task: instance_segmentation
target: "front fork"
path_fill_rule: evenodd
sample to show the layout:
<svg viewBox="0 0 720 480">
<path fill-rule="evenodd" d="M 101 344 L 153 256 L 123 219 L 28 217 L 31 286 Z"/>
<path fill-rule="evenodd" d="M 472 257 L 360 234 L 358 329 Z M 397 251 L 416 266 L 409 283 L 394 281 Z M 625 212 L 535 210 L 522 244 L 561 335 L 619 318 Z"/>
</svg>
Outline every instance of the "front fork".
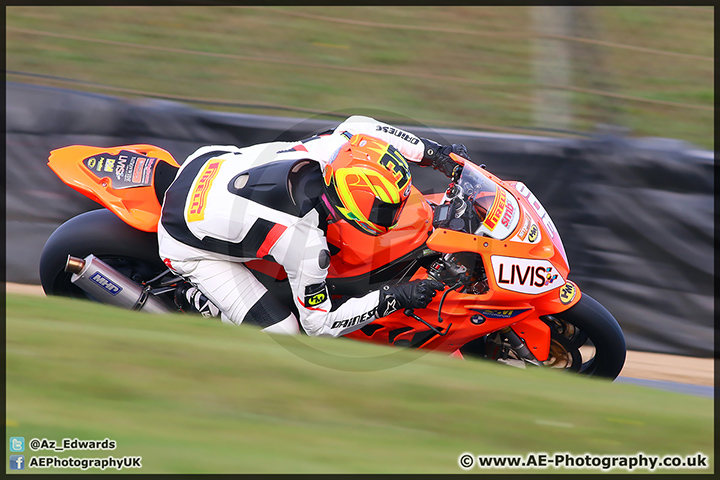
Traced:
<svg viewBox="0 0 720 480">
<path fill-rule="evenodd" d="M 550 351 L 551 335 L 551 328 L 544 322 L 538 318 L 528 318 L 503 329 L 503 333 L 511 338 L 516 337 L 518 341 L 522 342 L 530 357 L 536 359 L 536 361 L 543 362 L 548 359 Z"/>
<path fill-rule="evenodd" d="M 549 326 L 537 318 L 529 318 L 512 325 L 504 328 L 488 336 L 488 341 L 495 344 L 498 348 L 508 347 L 514 351 L 518 358 L 528 364 L 540 366 L 549 356 L 551 331 Z M 497 352 L 492 356 L 499 356 L 501 352 Z"/>
<path fill-rule="evenodd" d="M 551 342 L 551 327 L 537 316 L 533 316 L 506 327 L 493 334 L 495 336 L 493 342 L 501 346 L 506 345 L 514 351 L 519 358 L 530 364 L 536 365 L 541 364 L 549 359 Z M 550 300 L 556 308 L 546 305 L 546 309 L 552 311 L 564 311 L 576 304 L 581 297 L 581 292 L 573 282 L 568 281 L 558 292 L 557 296 Z"/>
<path fill-rule="evenodd" d="M 517 354 L 517 356 L 526 362 L 533 365 L 539 366 L 543 363 L 538 360 L 521 338 L 510 327 L 506 327 L 499 332 L 512 350 Z"/>
</svg>

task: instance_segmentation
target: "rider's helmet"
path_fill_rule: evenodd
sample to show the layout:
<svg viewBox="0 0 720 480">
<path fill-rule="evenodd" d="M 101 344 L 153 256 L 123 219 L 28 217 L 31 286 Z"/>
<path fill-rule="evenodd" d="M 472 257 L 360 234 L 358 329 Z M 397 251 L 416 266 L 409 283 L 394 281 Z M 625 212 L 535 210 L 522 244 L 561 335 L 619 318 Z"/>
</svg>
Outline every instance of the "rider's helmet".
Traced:
<svg viewBox="0 0 720 480">
<path fill-rule="evenodd" d="M 401 212 L 410 194 L 411 188 L 411 177 L 407 162 L 401 153 L 390 144 L 368 135 L 358 134 L 350 137 L 333 155 L 324 170 L 324 185 L 328 200 L 334 212 L 343 219 L 364 233 L 375 236 L 386 233 L 396 226 Z"/>
</svg>

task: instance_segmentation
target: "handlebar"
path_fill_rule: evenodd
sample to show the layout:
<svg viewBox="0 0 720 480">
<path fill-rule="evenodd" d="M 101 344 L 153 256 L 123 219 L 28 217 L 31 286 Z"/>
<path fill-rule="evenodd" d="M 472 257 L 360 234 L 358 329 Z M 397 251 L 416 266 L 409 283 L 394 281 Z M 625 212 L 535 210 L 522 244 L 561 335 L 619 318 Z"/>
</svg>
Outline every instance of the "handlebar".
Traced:
<svg viewBox="0 0 720 480">
<path fill-rule="evenodd" d="M 441 336 L 446 335 L 449 331 L 453 323 L 449 323 L 443 332 L 441 329 L 430 324 L 420 317 L 415 314 L 413 308 L 407 308 L 403 311 L 405 315 L 414 319 L 422 323 L 432 330 L 435 333 Z M 443 292 L 438 309 L 438 323 L 443 323 L 443 320 L 441 316 L 442 307 L 446 297 L 450 291 L 452 291 L 462 286 L 463 284 L 460 280 L 458 282 Z"/>
<path fill-rule="evenodd" d="M 432 330 L 435 333 L 441 336 L 443 336 L 447 334 L 449 330 L 453 323 L 451 323 L 446 327 L 444 332 L 437 327 L 430 324 L 415 314 L 413 308 L 407 308 L 404 310 L 404 314 L 409 317 L 413 318 L 418 321 L 422 323 Z"/>
</svg>

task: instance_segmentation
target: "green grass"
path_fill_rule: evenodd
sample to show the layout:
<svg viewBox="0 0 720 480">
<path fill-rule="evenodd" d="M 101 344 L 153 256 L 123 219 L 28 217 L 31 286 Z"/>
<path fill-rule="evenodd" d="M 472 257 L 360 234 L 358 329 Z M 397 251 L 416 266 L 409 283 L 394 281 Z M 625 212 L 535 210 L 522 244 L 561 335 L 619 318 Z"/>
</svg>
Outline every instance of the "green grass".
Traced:
<svg viewBox="0 0 720 480">
<path fill-rule="evenodd" d="M 533 74 L 537 27 L 533 25 L 531 7 L 398 7 L 97 7 L 15 6 L 6 8 L 6 70 L 62 77 L 154 94 L 223 100 L 235 103 L 267 103 L 324 112 L 373 108 L 396 113 L 385 120 L 410 116 L 422 124 L 532 133 L 551 126 L 534 124 L 533 108 L 539 91 Z M 574 41 L 566 42 L 572 53 L 571 86 L 648 99 L 711 107 L 714 101 L 714 61 L 714 29 L 711 7 L 575 7 L 577 21 L 569 36 L 683 54 L 674 56 Z M 652 103 L 574 92 L 570 94 L 573 115 L 572 130 L 593 131 L 597 123 L 613 123 L 630 128 L 633 135 L 679 138 L 710 149 L 714 146 L 713 111 Z M 5 78 L 129 96 L 121 91 L 8 74 Z M 256 113 L 255 109 L 225 107 L 221 109 Z"/>
<path fill-rule="evenodd" d="M 109 439 L 117 441 L 116 451 L 43 453 L 76 458 L 142 456 L 143 473 L 462 473 L 456 461 L 463 451 L 478 455 L 535 453 L 685 455 L 701 452 L 710 457 L 710 468 L 702 473 L 713 472 L 713 400 L 575 376 L 547 370 L 522 370 L 483 362 L 454 360 L 438 354 L 402 350 L 339 339 L 270 336 L 251 328 L 237 328 L 197 317 L 179 315 L 153 316 L 80 301 L 15 295 L 7 297 L 6 356 L 6 437 L 50 438 Z M 26 451 L 26 462 L 39 453 Z M 555 473 L 550 470 L 528 470 L 534 473 Z M 578 474 L 598 471 L 570 470 Z"/>
</svg>

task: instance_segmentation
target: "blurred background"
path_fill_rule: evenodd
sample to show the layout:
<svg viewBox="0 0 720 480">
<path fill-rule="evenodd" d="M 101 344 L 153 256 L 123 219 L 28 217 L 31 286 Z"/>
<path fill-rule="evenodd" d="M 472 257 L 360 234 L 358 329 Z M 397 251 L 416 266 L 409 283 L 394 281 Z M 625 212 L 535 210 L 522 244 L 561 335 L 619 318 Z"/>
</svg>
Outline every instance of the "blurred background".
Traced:
<svg viewBox="0 0 720 480">
<path fill-rule="evenodd" d="M 10 81 L 50 85 L 123 96 L 144 96 L 174 99 L 218 110 L 302 116 L 360 106 L 390 111 L 428 125 L 547 135 L 568 135 L 595 130 L 597 123 L 626 127 L 633 135 L 678 138 L 708 149 L 714 148 L 713 122 L 714 88 L 714 11 L 712 7 L 583 7 L 478 7 L 257 7 L 7 7 L 6 32 L 6 78 Z"/>
<path fill-rule="evenodd" d="M 71 144 L 106 146 L 147 143 L 165 148 L 180 161 L 202 144 L 246 145 L 279 139 L 292 141 L 334 126 L 350 114 L 366 114 L 444 143 L 466 143 L 472 158 L 504 179 L 524 181 L 544 204 L 563 237 L 571 268 L 571 280 L 610 309 L 623 327 L 630 349 L 707 357 L 713 356 L 714 282 L 714 8 L 705 6 L 563 7 L 355 7 L 226 7 L 222 6 L 122 7 L 10 7 L 6 9 L 7 175 L 7 280 L 39 284 L 38 263 L 44 242 L 63 221 L 98 205 L 64 185 L 44 164 L 50 151 Z M 445 179 L 429 169 L 416 169 L 412 181 L 423 191 L 444 191 Z"/>
</svg>

